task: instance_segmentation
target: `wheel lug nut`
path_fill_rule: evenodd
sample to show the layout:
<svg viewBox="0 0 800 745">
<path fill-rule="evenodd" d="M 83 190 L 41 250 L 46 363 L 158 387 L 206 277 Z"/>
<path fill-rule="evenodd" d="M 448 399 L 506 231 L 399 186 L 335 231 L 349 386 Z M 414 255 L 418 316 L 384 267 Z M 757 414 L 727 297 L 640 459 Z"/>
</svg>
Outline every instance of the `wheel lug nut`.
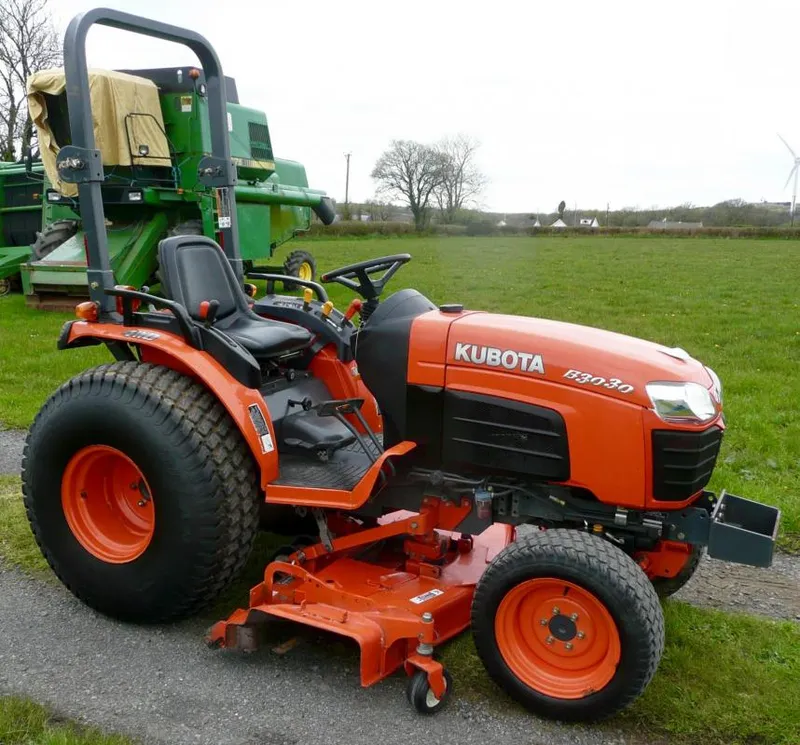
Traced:
<svg viewBox="0 0 800 745">
<path fill-rule="evenodd" d="M 551 646 L 554 642 L 554 637 L 550 636 L 549 635 L 546 639 L 546 643 Z"/>
<path fill-rule="evenodd" d="M 130 485 L 130 489 L 133 490 L 138 490 L 138 484 L 136 483 L 131 483 Z"/>
<path fill-rule="evenodd" d="M 554 606 L 552 610 L 552 614 L 555 616 L 559 615 L 560 613 L 560 609 L 558 606 Z"/>
<path fill-rule="evenodd" d="M 577 613 L 572 613 L 570 617 L 570 618 L 573 622 L 577 621 L 579 617 Z"/>
<path fill-rule="evenodd" d="M 80 492 L 80 496 L 82 499 L 86 499 L 88 496 L 86 491 L 82 491 Z"/>
<path fill-rule="evenodd" d="M 572 650 L 573 646 L 571 642 L 567 642 L 565 645 L 565 648 L 567 651 Z"/>
<path fill-rule="evenodd" d="M 544 618 L 543 617 L 540 621 L 540 625 L 543 626 L 547 626 L 548 624 L 548 619 Z"/>
<path fill-rule="evenodd" d="M 578 631 L 576 636 L 577 636 L 578 639 L 584 639 L 585 637 L 585 633 L 582 631 Z"/>
<path fill-rule="evenodd" d="M 145 500 L 139 500 L 137 503 L 138 507 L 142 508 L 144 507 L 146 503 Z"/>
</svg>

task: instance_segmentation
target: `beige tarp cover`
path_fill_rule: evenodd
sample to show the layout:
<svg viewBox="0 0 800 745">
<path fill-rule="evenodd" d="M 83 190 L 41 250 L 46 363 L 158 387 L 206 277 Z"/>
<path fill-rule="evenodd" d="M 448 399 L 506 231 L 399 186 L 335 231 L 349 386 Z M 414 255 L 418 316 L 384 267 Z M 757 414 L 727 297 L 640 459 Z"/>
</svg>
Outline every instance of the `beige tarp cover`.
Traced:
<svg viewBox="0 0 800 745">
<path fill-rule="evenodd" d="M 164 124 L 156 85 L 150 80 L 114 71 L 89 70 L 90 93 L 96 148 L 100 150 L 104 166 L 131 166 L 131 152 L 138 154 L 140 145 L 147 145 L 149 150 L 148 158 L 134 158 L 135 165 L 170 166 L 168 142 L 164 134 Z M 27 83 L 27 96 L 30 113 L 37 130 L 42 161 L 49 180 L 63 195 L 72 196 L 77 195 L 77 186 L 60 181 L 56 167 L 56 156 L 60 149 L 49 127 L 45 94 L 60 95 L 66 88 L 65 74 L 61 68 L 37 72 L 29 77 Z"/>
</svg>

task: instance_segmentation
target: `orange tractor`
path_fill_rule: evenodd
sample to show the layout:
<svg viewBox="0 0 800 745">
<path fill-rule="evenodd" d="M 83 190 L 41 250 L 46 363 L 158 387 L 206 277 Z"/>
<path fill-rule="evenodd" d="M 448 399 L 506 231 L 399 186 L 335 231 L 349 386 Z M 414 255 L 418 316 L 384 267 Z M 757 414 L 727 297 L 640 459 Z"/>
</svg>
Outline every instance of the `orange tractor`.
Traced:
<svg viewBox="0 0 800 745">
<path fill-rule="evenodd" d="M 115 11 L 98 10 L 77 17 L 68 28 L 65 50 L 72 143 L 58 154 L 62 178 L 79 184 L 91 297 L 61 331 L 59 349 L 105 344 L 116 361 L 81 373 L 50 396 L 30 429 L 23 465 L 24 502 L 38 543 L 57 575 L 85 603 L 110 616 L 140 622 L 168 621 L 194 613 L 214 599 L 244 565 L 260 525 L 277 532 L 315 533 L 275 556 L 244 607 L 211 628 L 208 641 L 220 647 L 253 649 L 267 619 L 286 619 L 354 639 L 361 648 L 361 682 L 368 686 L 402 668 L 409 676 L 408 698 L 419 712 L 436 712 L 452 689 L 451 678 L 434 656 L 437 646 L 471 626 L 478 653 L 492 679 L 533 712 L 563 720 L 597 720 L 627 706 L 643 691 L 657 669 L 665 640 L 659 596 L 671 594 L 690 578 L 704 550 L 714 557 L 760 566 L 770 565 L 779 518 L 777 509 L 725 493 L 719 498 L 706 490 L 724 433 L 721 384 L 715 374 L 683 351 L 600 330 L 540 319 L 500 315 L 435 304 L 411 288 L 383 297 L 385 286 L 411 257 L 405 254 L 372 259 L 325 274 L 321 281 L 341 283 L 358 295 L 343 313 L 333 307 L 322 284 L 291 278 L 305 289 L 302 297 L 275 295 L 281 275 L 258 275 L 268 289 L 261 299 L 242 274 L 232 197 L 236 174 L 227 149 L 223 71 L 209 43 L 192 32 Z M 108 265 L 99 160 L 95 150 L 86 85 L 85 33 L 96 22 L 188 44 L 199 56 L 206 75 L 214 151 L 201 163 L 200 176 L 218 191 L 218 242 L 201 236 L 172 236 L 159 245 L 161 293 L 116 286 Z"/>
</svg>

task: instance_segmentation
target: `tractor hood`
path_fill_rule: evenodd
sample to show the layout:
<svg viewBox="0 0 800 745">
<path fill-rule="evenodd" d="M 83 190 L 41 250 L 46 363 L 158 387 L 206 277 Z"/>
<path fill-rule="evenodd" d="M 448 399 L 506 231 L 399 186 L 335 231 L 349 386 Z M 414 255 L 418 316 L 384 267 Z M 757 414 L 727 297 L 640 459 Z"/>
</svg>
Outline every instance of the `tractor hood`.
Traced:
<svg viewBox="0 0 800 745">
<path fill-rule="evenodd" d="M 646 384 L 656 381 L 696 382 L 711 390 L 714 382 L 703 365 L 683 351 L 632 337 L 600 329 L 544 319 L 477 312 L 467 312 L 455 318 L 450 325 L 447 341 L 447 365 L 487 367 L 505 373 L 543 378 L 552 382 L 592 390 L 598 393 L 650 407 L 651 403 L 645 389 Z"/>
</svg>

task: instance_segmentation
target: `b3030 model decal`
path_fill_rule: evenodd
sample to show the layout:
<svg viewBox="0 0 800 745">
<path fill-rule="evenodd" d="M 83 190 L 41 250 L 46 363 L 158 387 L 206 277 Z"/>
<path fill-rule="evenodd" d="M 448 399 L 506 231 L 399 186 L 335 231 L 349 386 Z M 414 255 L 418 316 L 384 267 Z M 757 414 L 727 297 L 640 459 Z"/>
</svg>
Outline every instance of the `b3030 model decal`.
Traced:
<svg viewBox="0 0 800 745">
<path fill-rule="evenodd" d="M 574 369 L 570 369 L 565 373 L 563 377 L 574 381 L 577 383 L 591 385 L 617 391 L 624 394 L 628 394 L 634 392 L 634 386 L 626 383 L 616 378 L 607 378 L 600 376 L 596 376 L 591 373 L 583 372 Z"/>
<path fill-rule="evenodd" d="M 509 349 L 505 350 L 468 343 L 456 342 L 454 357 L 456 362 L 466 362 L 478 365 L 485 365 L 491 367 L 502 367 L 508 370 L 519 370 L 523 372 L 532 372 L 544 374 L 545 370 L 542 355 Z"/>
</svg>

